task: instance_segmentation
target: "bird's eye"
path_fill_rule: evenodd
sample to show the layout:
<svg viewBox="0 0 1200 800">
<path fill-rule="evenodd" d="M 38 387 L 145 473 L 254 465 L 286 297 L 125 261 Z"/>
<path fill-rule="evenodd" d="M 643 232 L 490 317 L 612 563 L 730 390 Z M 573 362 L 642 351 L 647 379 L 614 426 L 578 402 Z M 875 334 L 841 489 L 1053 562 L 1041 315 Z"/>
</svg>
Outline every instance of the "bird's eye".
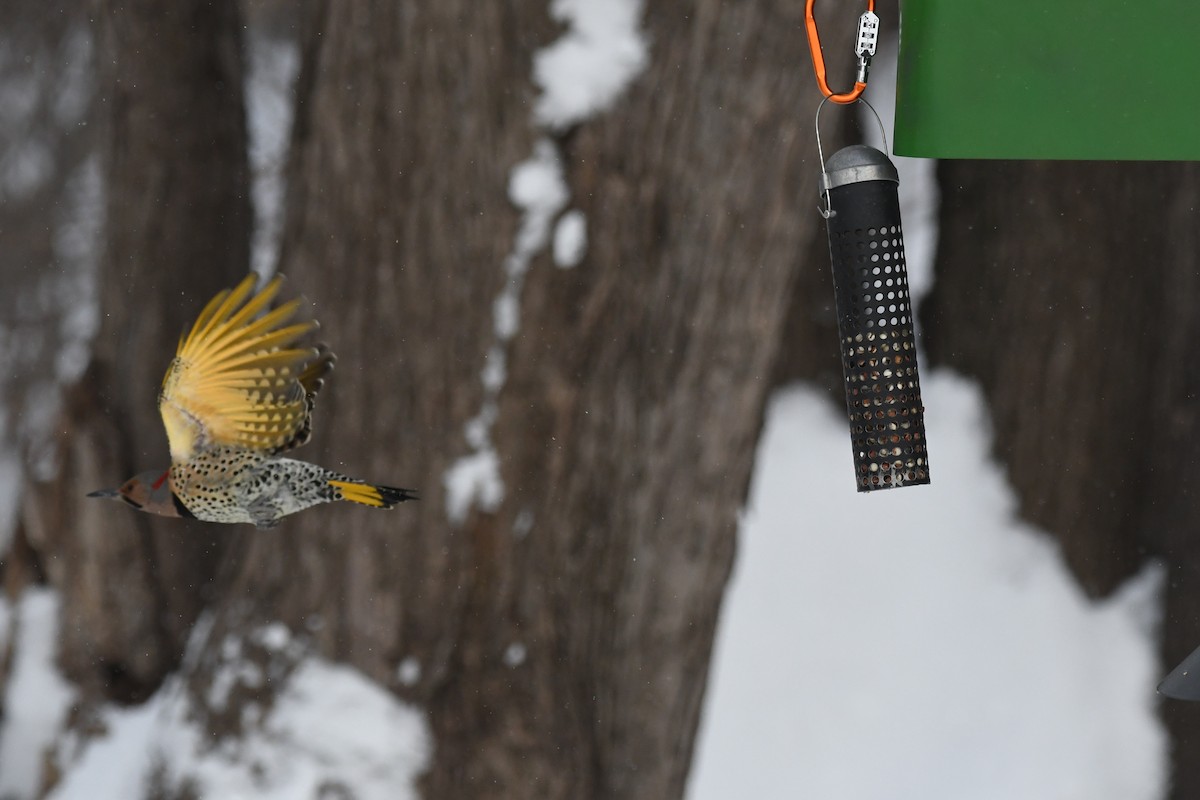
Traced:
<svg viewBox="0 0 1200 800">
<path fill-rule="evenodd" d="M 135 508 L 140 509 L 144 506 L 143 505 L 133 500 L 126 495 L 121 495 L 121 498 L 127 503 Z"/>
</svg>

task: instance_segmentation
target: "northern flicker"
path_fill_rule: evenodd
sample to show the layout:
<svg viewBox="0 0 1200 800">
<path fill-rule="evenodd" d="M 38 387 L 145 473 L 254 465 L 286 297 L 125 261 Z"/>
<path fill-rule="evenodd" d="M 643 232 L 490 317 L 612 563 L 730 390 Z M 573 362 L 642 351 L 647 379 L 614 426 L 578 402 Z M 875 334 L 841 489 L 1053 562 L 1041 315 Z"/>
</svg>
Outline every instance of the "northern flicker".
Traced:
<svg viewBox="0 0 1200 800">
<path fill-rule="evenodd" d="M 255 278 L 252 274 L 231 290 L 222 291 L 207 304 L 180 343 L 163 381 L 157 404 L 167 432 L 171 457 L 170 469 L 140 473 L 118 488 L 93 492 L 88 497 L 112 497 L 148 513 L 226 523 L 250 522 L 261 528 L 274 526 L 284 516 L 321 503 L 344 501 L 385 509 L 417 496 L 416 491 L 375 485 L 281 454 L 309 441 L 314 399 L 335 359 L 325 346 L 305 346 L 302 341 L 319 326 L 315 321 L 292 322 L 302 303 L 298 298 L 266 311 L 282 286 L 278 276 L 254 294 Z"/>
</svg>

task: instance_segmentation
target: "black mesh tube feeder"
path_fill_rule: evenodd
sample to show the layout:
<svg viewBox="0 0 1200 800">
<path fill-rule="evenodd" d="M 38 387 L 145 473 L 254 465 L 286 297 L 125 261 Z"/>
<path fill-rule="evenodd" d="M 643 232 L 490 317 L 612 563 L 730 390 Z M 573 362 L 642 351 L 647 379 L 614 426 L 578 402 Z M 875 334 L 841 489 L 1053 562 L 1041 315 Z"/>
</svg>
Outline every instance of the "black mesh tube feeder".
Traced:
<svg viewBox="0 0 1200 800">
<path fill-rule="evenodd" d="M 857 487 L 860 492 L 930 483 L 930 479 L 910 296 L 899 207 L 897 169 L 883 152 L 865 145 L 852 145 L 835 152 L 823 166 L 821 192 L 829 239 L 846 398 Z"/>
</svg>

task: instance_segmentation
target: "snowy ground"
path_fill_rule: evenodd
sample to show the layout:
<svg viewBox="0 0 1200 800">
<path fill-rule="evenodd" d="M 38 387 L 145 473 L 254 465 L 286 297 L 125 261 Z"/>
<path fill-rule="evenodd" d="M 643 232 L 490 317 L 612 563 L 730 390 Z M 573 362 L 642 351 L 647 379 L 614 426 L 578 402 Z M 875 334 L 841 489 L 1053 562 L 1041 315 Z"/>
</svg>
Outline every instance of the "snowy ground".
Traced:
<svg viewBox="0 0 1200 800">
<path fill-rule="evenodd" d="M 743 524 L 739 558 L 722 619 L 689 800 L 825 798 L 875 800 L 1147 800 L 1163 796 L 1168 741 L 1155 716 L 1154 686 L 1159 673 L 1154 644 L 1160 570 L 1148 569 L 1107 603 L 1091 604 L 1076 587 L 1048 536 L 1015 520 L 1013 496 L 997 466 L 987 458 L 988 424 L 977 389 L 945 372 L 924 379 L 932 484 L 857 496 L 844 415 L 813 389 L 801 386 L 776 394 L 760 448 L 751 499 Z"/>
<path fill-rule="evenodd" d="M 248 705 L 248 735 L 235 742 L 214 742 L 189 718 L 187 698 L 177 677 L 171 677 L 149 702 L 130 709 L 108 708 L 101 717 L 109 733 L 78 752 L 61 746 L 57 760 L 66 768 L 64 778 L 50 795 L 50 800 L 86 800 L 149 797 L 188 789 L 195 798 L 275 800 L 352 797 L 361 800 L 409 800 L 417 797 L 415 782 L 428 764 L 431 746 L 423 714 L 349 667 L 304 654 L 304 645 L 279 623 L 257 630 L 253 643 L 296 663 L 287 673 L 273 706 L 265 711 Z M 273 678 L 241 656 L 241 643 L 231 639 L 221 645 L 230 652 L 231 662 L 215 683 L 230 688 L 235 681 L 255 686 Z M 192 647 L 202 647 L 206 627 L 198 624 Z"/>
<path fill-rule="evenodd" d="M 228 692 L 236 683 L 255 688 L 269 681 L 279 687 L 274 705 L 265 709 L 252 704 L 242 710 L 248 734 L 235 742 L 214 742 L 191 717 L 181 678 L 173 675 L 149 701 L 131 708 L 107 707 L 98 712 L 105 733 L 86 743 L 59 732 L 75 698 L 74 689 L 60 675 L 53 661 L 58 632 L 56 592 L 40 588 L 27 590 L 13 607 L 0 599 L 0 651 L 10 635 L 17 638 L 16 657 L 4 700 L 0 729 L 0 799 L 19 800 L 36 797 L 46 765 L 52 764 L 62 777 L 49 796 L 53 800 L 122 800 L 184 793 L 199 798 L 277 800 L 352 797 L 362 800 L 406 800 L 417 797 L 415 782 L 427 766 L 432 747 L 424 715 L 348 666 L 331 663 L 310 653 L 304 641 L 278 623 L 256 630 L 244 642 L 229 638 L 220 644 L 228 663 L 215 674 L 213 693 Z M 193 632 L 188 659 L 205 646 L 210 626 L 203 620 Z M 244 656 L 247 646 L 266 656 L 267 667 Z"/>
</svg>

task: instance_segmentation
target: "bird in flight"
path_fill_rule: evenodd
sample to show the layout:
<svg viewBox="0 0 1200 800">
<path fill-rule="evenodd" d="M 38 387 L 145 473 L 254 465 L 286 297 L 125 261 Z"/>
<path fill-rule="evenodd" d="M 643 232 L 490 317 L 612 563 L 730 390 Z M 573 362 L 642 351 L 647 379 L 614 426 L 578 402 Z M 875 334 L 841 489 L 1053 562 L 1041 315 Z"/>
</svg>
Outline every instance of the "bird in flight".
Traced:
<svg viewBox="0 0 1200 800">
<path fill-rule="evenodd" d="M 302 343 L 318 326 L 314 320 L 292 322 L 303 302 L 296 298 L 267 312 L 283 283 L 278 275 L 255 294 L 256 277 L 252 274 L 231 290 L 222 291 L 208 303 L 181 341 L 165 376 L 157 402 L 170 446 L 171 466 L 166 470 L 143 472 L 114 489 L 100 490 L 87 496 L 117 499 L 148 513 L 226 523 L 251 523 L 263 529 L 275 526 L 282 517 L 322 503 L 346 501 L 385 510 L 418 496 L 413 490 L 374 485 L 282 454 L 307 442 L 311 434 L 311 416 L 315 398 L 335 358 L 325 346 L 308 346 Z"/>
</svg>

